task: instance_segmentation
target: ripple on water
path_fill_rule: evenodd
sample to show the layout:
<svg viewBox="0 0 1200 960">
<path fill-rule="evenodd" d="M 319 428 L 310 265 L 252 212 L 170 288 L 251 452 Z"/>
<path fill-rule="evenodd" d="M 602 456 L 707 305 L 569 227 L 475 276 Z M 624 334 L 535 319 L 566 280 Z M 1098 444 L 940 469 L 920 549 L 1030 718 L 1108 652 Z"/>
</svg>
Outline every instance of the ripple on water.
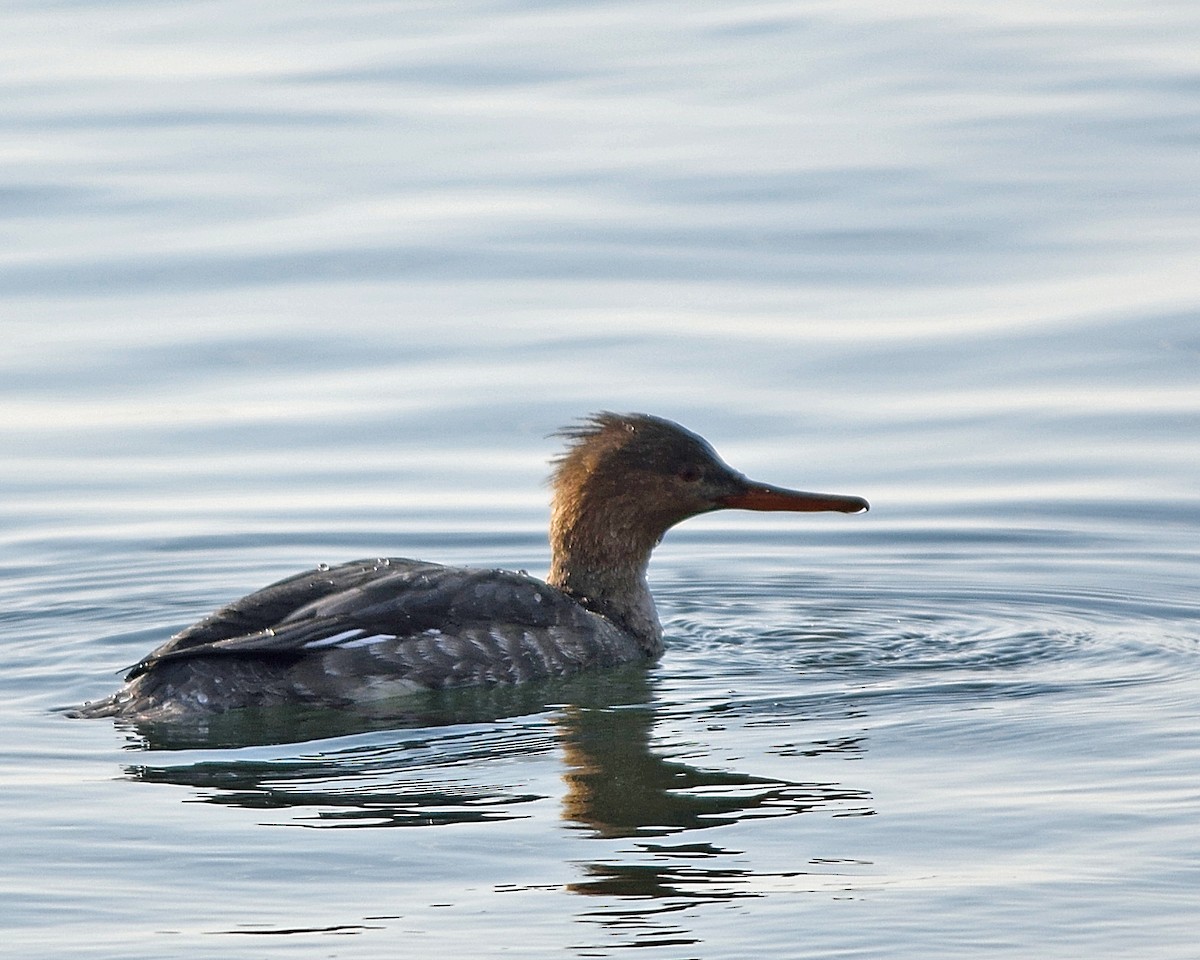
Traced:
<svg viewBox="0 0 1200 960">
<path fill-rule="evenodd" d="M 1167 682 L 1181 671 L 1195 672 L 1200 645 L 1194 632 L 1195 609 L 1100 593 L 1023 593 L 923 587 L 921 593 L 896 590 L 863 592 L 797 589 L 796 584 L 767 580 L 740 589 L 736 597 L 720 597 L 718 585 L 691 583 L 677 594 L 682 613 L 668 619 L 671 664 L 660 672 L 675 709 L 685 711 L 690 707 L 774 711 L 784 723 L 791 714 L 785 703 L 812 710 L 846 709 L 869 702 L 876 711 L 888 700 L 909 705 L 932 702 L 974 704 L 987 699 L 1078 695 L 1104 689 Z M 700 596 L 704 611 L 689 615 Z"/>
</svg>

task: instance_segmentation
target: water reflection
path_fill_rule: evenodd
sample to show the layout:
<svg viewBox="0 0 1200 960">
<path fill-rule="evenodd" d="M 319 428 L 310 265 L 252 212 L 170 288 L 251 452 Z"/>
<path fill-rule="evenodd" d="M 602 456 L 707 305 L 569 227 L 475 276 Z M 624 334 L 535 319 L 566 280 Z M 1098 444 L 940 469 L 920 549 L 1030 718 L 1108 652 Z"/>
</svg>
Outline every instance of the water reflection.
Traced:
<svg viewBox="0 0 1200 960">
<path fill-rule="evenodd" d="M 601 838 L 664 836 L 767 817 L 785 817 L 825 807 L 843 815 L 872 815 L 871 798 L 866 791 L 828 782 L 792 782 L 700 767 L 662 757 L 648 748 L 656 714 L 650 709 L 591 710 L 574 707 L 565 710 L 557 723 L 565 762 L 563 818 Z M 649 841 L 636 842 L 615 855 L 576 864 L 582 878 L 566 886 L 570 893 L 596 899 L 595 906 L 578 914 L 579 923 L 598 928 L 605 943 L 577 948 L 581 953 L 609 948 L 685 946 L 699 942 L 682 914 L 700 904 L 762 896 L 766 890 L 788 889 L 809 891 L 824 888 L 830 878 L 843 890 L 850 884 L 841 868 L 802 859 L 797 869 L 770 874 L 751 868 L 740 852 L 709 842 Z M 846 753 L 861 752 L 861 740 L 845 737 Z"/>
<path fill-rule="evenodd" d="M 681 706 L 656 702 L 654 689 L 643 670 L 631 670 L 542 689 L 541 695 L 558 694 L 557 704 L 531 702 L 532 690 L 482 691 L 430 700 L 403 718 L 411 725 L 286 748 L 217 749 L 165 755 L 185 762 L 131 764 L 124 771 L 131 779 L 192 787 L 202 802 L 273 812 L 289 825 L 316 828 L 435 826 L 537 817 L 549 809 L 572 832 L 597 843 L 573 866 L 577 879 L 549 887 L 576 898 L 579 941 L 573 949 L 582 955 L 615 947 L 682 946 L 699 942 L 688 914 L 693 908 L 762 896 L 779 890 L 849 894 L 860 884 L 861 862 L 812 860 L 799 844 L 783 858 L 784 870 L 755 869 L 754 858 L 693 831 L 820 810 L 844 817 L 874 814 L 869 792 L 835 782 L 774 779 L 728 769 L 711 769 L 664 755 L 653 734 L 667 719 L 679 723 Z M 822 741 L 792 754 L 795 767 L 809 767 L 830 751 L 858 757 L 865 747 L 860 737 Z M 532 888 L 499 883 L 496 893 L 549 889 L 543 882 Z M 233 727 L 209 733 L 228 738 Z M 382 722 L 382 718 L 359 718 L 360 723 Z M 537 712 L 515 712 L 538 705 Z"/>
<path fill-rule="evenodd" d="M 598 710 L 572 707 L 565 709 L 557 722 L 566 767 L 563 818 L 602 837 L 658 835 L 727 824 L 749 817 L 787 816 L 830 804 L 853 804 L 862 809 L 870 797 L 862 790 L 849 789 L 835 783 L 799 783 L 759 777 L 743 773 L 703 768 L 665 758 L 648 749 L 655 715 L 651 708 Z"/>
<path fill-rule="evenodd" d="M 766 873 L 721 862 L 721 858 L 736 857 L 740 852 L 704 844 L 656 845 L 639 844 L 639 851 L 652 856 L 654 862 L 632 863 L 589 863 L 584 866 L 586 879 L 568 886 L 573 893 L 594 896 L 613 896 L 679 900 L 682 907 L 687 901 L 759 897 L 770 890 L 789 889 L 810 892 L 826 889 L 832 884 L 848 890 L 847 870 L 871 866 L 866 860 L 806 860 L 803 869 Z M 710 866 L 704 860 L 714 861 Z"/>
<path fill-rule="evenodd" d="M 701 942 L 686 914 L 703 904 L 723 903 L 781 892 L 830 894 L 839 899 L 852 899 L 869 879 L 863 873 L 874 865 L 862 860 L 800 859 L 796 869 L 774 872 L 751 869 L 737 851 L 706 844 L 638 844 L 636 849 L 623 852 L 627 860 L 581 864 L 585 878 L 568 886 L 569 892 L 597 899 L 594 907 L 577 914 L 579 924 L 594 928 L 601 942 L 577 948 L 581 955 L 607 955 L 603 952 L 615 948 L 677 946 Z"/>
<path fill-rule="evenodd" d="M 422 826 L 503 819 L 531 815 L 525 805 L 547 798 L 548 789 L 530 789 L 536 764 L 558 751 L 564 767 L 561 819 L 598 838 L 657 836 L 733 823 L 746 818 L 781 817 L 829 806 L 854 814 L 870 813 L 868 793 L 835 783 L 784 781 L 733 771 L 704 768 L 662 756 L 649 745 L 657 714 L 645 672 L 630 670 L 543 688 L 461 692 L 430 699 L 408 714 L 390 717 L 390 730 L 361 733 L 340 744 L 308 744 L 299 752 L 206 750 L 192 762 L 131 764 L 124 769 L 131 779 L 195 787 L 204 802 L 255 809 L 289 811 L 294 825 L 329 827 Z M 225 727 L 207 732 L 220 745 L 252 718 L 224 718 Z M 165 730 L 144 728 L 138 732 L 144 743 L 179 745 L 179 738 L 164 740 Z M 384 717 L 342 718 L 340 724 L 383 724 Z M 544 698 L 551 694 L 572 694 L 564 706 Z M 254 717 L 254 732 L 263 733 L 263 717 Z"/>
</svg>

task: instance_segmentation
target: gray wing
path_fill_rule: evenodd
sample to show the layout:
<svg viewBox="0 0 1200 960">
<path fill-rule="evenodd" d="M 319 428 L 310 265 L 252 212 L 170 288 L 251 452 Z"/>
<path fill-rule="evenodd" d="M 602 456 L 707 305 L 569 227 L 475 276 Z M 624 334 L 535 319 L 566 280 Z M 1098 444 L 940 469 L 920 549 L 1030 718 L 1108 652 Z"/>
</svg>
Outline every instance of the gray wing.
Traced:
<svg viewBox="0 0 1200 960">
<path fill-rule="evenodd" d="M 167 663 L 232 658 L 286 665 L 311 688 L 337 685 L 335 677 L 382 677 L 425 688 L 530 680 L 641 659 L 642 653 L 633 637 L 536 578 L 508 571 L 455 568 L 403 559 L 360 561 L 292 576 L 235 602 L 172 638 L 131 670 L 129 680 Z"/>
</svg>

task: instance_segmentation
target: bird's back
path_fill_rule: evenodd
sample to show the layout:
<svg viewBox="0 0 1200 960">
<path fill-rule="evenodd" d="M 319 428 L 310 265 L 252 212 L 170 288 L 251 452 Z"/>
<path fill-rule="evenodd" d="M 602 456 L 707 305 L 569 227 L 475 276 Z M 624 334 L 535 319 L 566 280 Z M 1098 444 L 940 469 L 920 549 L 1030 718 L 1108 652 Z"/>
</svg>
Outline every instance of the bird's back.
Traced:
<svg viewBox="0 0 1200 960">
<path fill-rule="evenodd" d="M 154 719 L 284 703 L 308 703 L 332 706 L 385 699 L 421 690 L 527 681 L 643 659 L 646 654 L 632 636 L 560 591 L 526 574 L 500 570 L 459 568 L 404 559 L 376 559 L 318 568 L 280 581 L 229 604 L 168 640 L 130 670 L 127 685 L 110 699 L 85 706 L 81 713 Z"/>
</svg>

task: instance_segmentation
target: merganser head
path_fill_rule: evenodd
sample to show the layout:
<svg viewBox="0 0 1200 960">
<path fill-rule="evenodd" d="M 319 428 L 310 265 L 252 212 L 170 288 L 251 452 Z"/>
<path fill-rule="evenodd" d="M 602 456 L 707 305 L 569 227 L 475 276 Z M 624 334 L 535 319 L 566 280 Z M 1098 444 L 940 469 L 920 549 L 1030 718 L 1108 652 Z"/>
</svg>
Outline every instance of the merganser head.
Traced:
<svg viewBox="0 0 1200 960">
<path fill-rule="evenodd" d="M 592 538 L 620 536 L 630 547 L 650 549 L 670 527 L 691 516 L 727 508 L 763 511 L 833 511 L 857 514 L 870 508 L 866 500 L 858 497 L 801 492 L 752 481 L 728 466 L 704 439 L 669 420 L 644 414 L 617 414 L 604 411 L 588 418 L 579 426 L 559 432 L 570 441 L 567 450 L 556 460 L 552 482 L 554 497 L 551 540 L 558 546 L 573 528 L 591 529 Z M 606 529 L 593 529 L 592 519 Z"/>
<path fill-rule="evenodd" d="M 565 453 L 555 461 L 550 537 L 552 560 L 547 582 L 576 598 L 579 602 L 616 623 L 637 638 L 650 657 L 662 652 L 662 631 L 645 578 L 651 552 L 668 529 L 691 516 L 727 508 L 774 511 L 835 511 L 854 513 L 869 509 L 862 498 L 800 492 L 751 481 L 724 463 L 704 439 L 668 420 L 643 414 L 618 414 L 603 412 L 559 433 L 570 441 Z"/>
</svg>

